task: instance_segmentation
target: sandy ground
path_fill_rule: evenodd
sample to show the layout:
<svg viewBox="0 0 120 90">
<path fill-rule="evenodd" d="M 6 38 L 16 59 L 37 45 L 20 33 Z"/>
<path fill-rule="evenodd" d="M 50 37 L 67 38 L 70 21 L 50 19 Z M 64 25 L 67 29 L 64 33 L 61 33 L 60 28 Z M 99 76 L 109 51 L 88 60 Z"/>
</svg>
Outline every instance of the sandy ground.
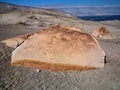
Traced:
<svg viewBox="0 0 120 90">
<path fill-rule="evenodd" d="M 112 26 L 117 27 L 119 27 L 120 29 L 120 20 L 115 20 L 113 21 L 103 21 L 99 22 L 99 23 Z"/>
<path fill-rule="evenodd" d="M 10 66 L 11 58 L 11 52 L 15 49 L 6 46 L 5 44 L 1 43 L 0 44 L 0 90 L 120 90 L 120 29 L 119 25 L 115 26 L 114 27 L 114 22 L 110 22 L 109 26 L 107 21 L 107 24 L 103 23 L 103 24 L 95 22 L 87 22 L 79 20 L 72 20 L 64 18 L 60 19 L 57 18 L 55 19 L 47 17 L 43 18 L 45 19 L 40 19 L 38 25 L 39 26 L 44 26 L 42 25 L 49 26 L 52 21 L 52 25 L 56 23 L 60 23 L 63 25 L 67 25 L 77 27 L 82 29 L 86 32 L 90 34 L 96 29 L 102 26 L 106 27 L 112 32 L 115 37 L 113 40 L 98 40 L 98 41 L 105 52 L 106 54 L 106 59 L 107 63 L 106 63 L 104 68 L 100 69 L 93 70 L 87 71 L 65 71 L 53 72 L 45 70 L 41 70 L 37 73 L 36 69 L 21 67 L 16 67 Z M 30 22 L 34 21 L 32 26 L 31 26 L 11 24 L 10 20 L 9 23 L 5 24 L 0 24 L 0 41 L 20 35 L 27 33 L 33 32 L 33 33 L 38 31 L 43 27 L 34 27 L 36 20 L 31 19 L 27 19 L 26 22 L 28 21 Z M 6 21 L 2 20 L 7 23 L 7 19 Z M 1 20 L 0 23 L 3 23 Z M 49 23 L 48 21 L 49 18 Z M 44 21 L 45 23 L 42 22 Z"/>
<path fill-rule="evenodd" d="M 12 25 L 6 24 L 8 25 L 0 25 L 0 41 L 10 38 L 15 37 L 19 35 L 27 34 L 28 33 L 34 33 L 38 31 L 39 31 L 40 27 L 38 28 L 39 27 L 33 28 L 35 27 L 29 27 L 21 25 Z"/>
</svg>

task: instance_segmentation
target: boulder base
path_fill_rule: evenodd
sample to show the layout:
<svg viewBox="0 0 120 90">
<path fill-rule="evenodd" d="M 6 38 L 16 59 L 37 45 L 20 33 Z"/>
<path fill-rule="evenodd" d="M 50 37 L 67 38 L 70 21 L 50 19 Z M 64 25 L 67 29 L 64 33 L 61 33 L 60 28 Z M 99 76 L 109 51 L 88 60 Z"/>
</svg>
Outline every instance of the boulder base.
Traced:
<svg viewBox="0 0 120 90">
<path fill-rule="evenodd" d="M 52 27 L 50 28 L 49 28 L 42 30 L 39 32 L 33 35 L 26 40 L 18 47 L 12 52 L 12 59 L 11 64 L 14 66 L 23 66 L 35 68 L 40 69 L 44 69 L 56 71 L 63 70 L 86 70 L 91 69 L 100 68 L 104 67 L 104 60 L 105 54 L 103 50 L 101 48 L 98 43 L 92 36 L 81 31 L 75 31 L 69 28 L 61 27 Z"/>
</svg>

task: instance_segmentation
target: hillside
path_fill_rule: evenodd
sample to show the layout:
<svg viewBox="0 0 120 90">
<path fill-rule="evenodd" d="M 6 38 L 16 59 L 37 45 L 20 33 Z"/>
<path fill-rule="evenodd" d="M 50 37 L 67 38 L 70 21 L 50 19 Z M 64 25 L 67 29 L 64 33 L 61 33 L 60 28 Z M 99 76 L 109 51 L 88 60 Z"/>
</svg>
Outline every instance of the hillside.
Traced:
<svg viewBox="0 0 120 90">
<path fill-rule="evenodd" d="M 65 13 L 57 11 L 58 10 L 47 9 L 43 8 L 45 9 L 41 8 L 40 8 L 25 6 L 21 6 L 8 3 L 6 3 L 0 2 L 0 11 L 1 13 L 13 11 L 18 11 L 31 12 L 29 11 L 34 12 L 35 12 L 39 14 L 45 14 L 52 15 L 61 16 L 69 18 L 76 18 L 71 15 L 66 13 Z"/>
</svg>

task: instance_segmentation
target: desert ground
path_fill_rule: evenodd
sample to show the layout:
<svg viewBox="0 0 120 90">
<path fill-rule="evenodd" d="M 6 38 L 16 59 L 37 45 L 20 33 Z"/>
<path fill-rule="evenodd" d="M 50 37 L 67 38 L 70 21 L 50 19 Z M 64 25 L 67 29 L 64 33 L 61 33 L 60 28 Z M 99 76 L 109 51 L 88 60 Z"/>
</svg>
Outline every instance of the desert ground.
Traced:
<svg viewBox="0 0 120 90">
<path fill-rule="evenodd" d="M 84 21 L 68 15 L 58 16 L 54 14 L 43 13 L 41 14 L 37 13 L 32 13 L 26 14 L 26 12 L 13 11 L 11 12 L 0 13 L 0 90 L 119 90 L 120 88 L 120 23 L 118 20 L 116 25 L 116 21 L 98 22 Z M 28 33 L 34 33 L 42 29 L 50 26 L 56 24 L 60 24 L 64 26 L 66 25 L 68 26 L 80 28 L 87 33 L 91 34 L 94 30 L 101 27 L 102 26 L 106 27 L 113 35 L 115 37 L 112 39 L 105 39 L 107 40 L 101 39 L 97 39 L 100 45 L 105 52 L 106 54 L 106 59 L 107 63 L 105 64 L 104 68 L 85 71 L 87 70 L 79 71 L 61 71 L 55 72 L 47 70 L 40 70 L 39 72 L 35 69 L 21 66 L 17 67 L 11 66 L 11 54 L 14 49 L 14 48 L 9 47 L 3 43 L 2 42 L 3 40 Z"/>
</svg>

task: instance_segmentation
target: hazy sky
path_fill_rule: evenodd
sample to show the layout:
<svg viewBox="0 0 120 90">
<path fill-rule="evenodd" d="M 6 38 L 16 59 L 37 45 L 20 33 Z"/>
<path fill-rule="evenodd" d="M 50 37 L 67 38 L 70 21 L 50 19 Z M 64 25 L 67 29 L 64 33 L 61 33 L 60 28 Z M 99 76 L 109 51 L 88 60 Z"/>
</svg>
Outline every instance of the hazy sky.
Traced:
<svg viewBox="0 0 120 90">
<path fill-rule="evenodd" d="M 120 0 L 0 0 L 0 2 L 6 2 L 15 4 L 20 5 L 29 6 L 33 6 L 48 5 L 60 4 L 71 5 L 90 5 L 88 6 L 97 5 L 120 5 Z"/>
</svg>

